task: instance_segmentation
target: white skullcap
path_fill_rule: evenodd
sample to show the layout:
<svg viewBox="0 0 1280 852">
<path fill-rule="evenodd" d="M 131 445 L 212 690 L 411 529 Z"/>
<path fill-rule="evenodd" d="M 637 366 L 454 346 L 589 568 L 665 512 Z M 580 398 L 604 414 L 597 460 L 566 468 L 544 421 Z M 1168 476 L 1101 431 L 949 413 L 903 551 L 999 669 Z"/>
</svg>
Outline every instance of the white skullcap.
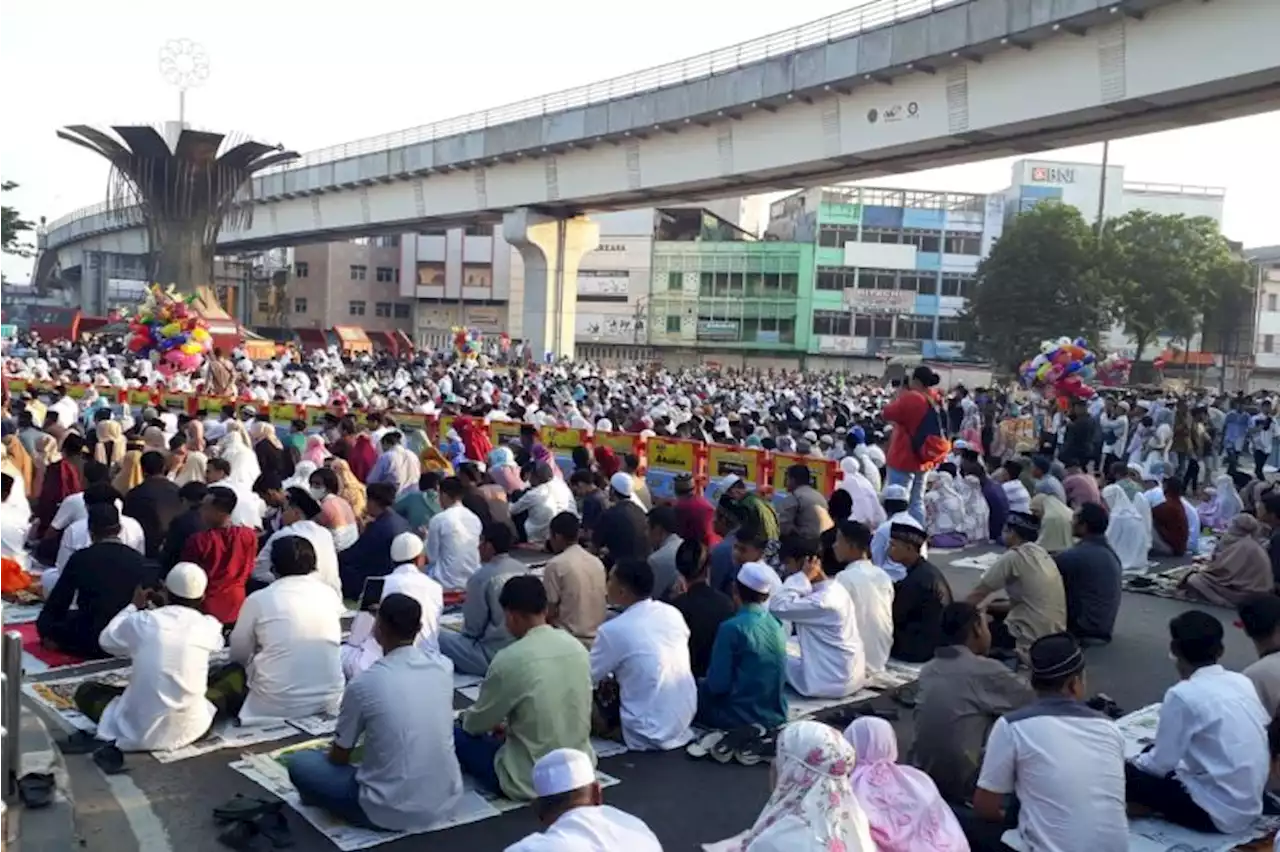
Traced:
<svg viewBox="0 0 1280 852">
<path fill-rule="evenodd" d="M 390 555 L 394 563 L 398 564 L 410 562 L 423 553 L 424 546 L 421 538 L 411 532 L 402 532 L 393 539 L 390 550 Z"/>
<path fill-rule="evenodd" d="M 611 476 L 610 481 L 610 485 L 613 490 L 625 497 L 632 497 L 633 489 L 633 482 L 631 476 L 625 472 L 619 471 Z"/>
<path fill-rule="evenodd" d="M 748 588 L 760 594 L 770 594 L 779 582 L 776 572 L 763 562 L 747 562 L 742 565 L 736 576 L 737 581 Z"/>
<path fill-rule="evenodd" d="M 731 474 L 722 479 L 722 489 L 726 491 L 732 488 L 736 485 L 743 482 L 742 478 L 736 474 Z"/>
<path fill-rule="evenodd" d="M 547 753 L 537 760 L 533 767 L 533 785 L 535 793 L 538 797 L 549 797 L 580 789 L 590 785 L 596 781 L 596 774 L 590 758 L 584 752 L 571 748 L 559 748 Z"/>
<path fill-rule="evenodd" d="M 882 502 L 891 500 L 904 501 L 909 501 L 910 495 L 907 489 L 901 485 L 890 485 L 885 487 L 882 493 Z"/>
<path fill-rule="evenodd" d="M 189 600 L 197 600 L 203 597 L 207 589 L 208 579 L 204 570 L 197 564 L 190 562 L 179 562 L 168 573 L 165 580 L 165 587 L 176 596 Z"/>
</svg>

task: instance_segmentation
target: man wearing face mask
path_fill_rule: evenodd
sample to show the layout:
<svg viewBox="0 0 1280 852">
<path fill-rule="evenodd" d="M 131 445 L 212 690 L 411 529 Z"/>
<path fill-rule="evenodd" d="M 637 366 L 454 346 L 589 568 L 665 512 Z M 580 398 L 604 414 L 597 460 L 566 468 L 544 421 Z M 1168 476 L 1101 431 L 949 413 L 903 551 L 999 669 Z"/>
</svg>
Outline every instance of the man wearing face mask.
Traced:
<svg viewBox="0 0 1280 852">
<path fill-rule="evenodd" d="M 338 557 L 332 534 L 314 520 L 319 516 L 321 509 L 319 503 L 305 490 L 300 487 L 292 487 L 285 491 L 285 500 L 280 512 L 281 527 L 275 531 L 259 550 L 252 576 L 253 581 L 265 585 L 270 584 L 275 578 L 271 568 L 272 545 L 279 539 L 288 536 L 298 536 L 310 542 L 315 552 L 316 560 L 314 578 L 328 585 L 341 595 L 341 583 L 338 565 Z"/>
</svg>

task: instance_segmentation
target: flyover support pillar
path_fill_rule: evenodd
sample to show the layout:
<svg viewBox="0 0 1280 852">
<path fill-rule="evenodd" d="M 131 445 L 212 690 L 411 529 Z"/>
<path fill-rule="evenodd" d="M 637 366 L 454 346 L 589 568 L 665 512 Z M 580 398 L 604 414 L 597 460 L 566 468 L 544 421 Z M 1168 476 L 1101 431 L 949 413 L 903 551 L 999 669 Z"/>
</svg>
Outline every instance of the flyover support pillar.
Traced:
<svg viewBox="0 0 1280 852">
<path fill-rule="evenodd" d="M 550 353 L 557 358 L 573 358 L 575 353 L 577 277 L 581 258 L 599 244 L 599 225 L 582 216 L 570 218 L 556 218 L 522 207 L 503 216 L 503 237 L 520 252 L 524 267 L 523 336 L 534 358 L 541 358 Z"/>
</svg>

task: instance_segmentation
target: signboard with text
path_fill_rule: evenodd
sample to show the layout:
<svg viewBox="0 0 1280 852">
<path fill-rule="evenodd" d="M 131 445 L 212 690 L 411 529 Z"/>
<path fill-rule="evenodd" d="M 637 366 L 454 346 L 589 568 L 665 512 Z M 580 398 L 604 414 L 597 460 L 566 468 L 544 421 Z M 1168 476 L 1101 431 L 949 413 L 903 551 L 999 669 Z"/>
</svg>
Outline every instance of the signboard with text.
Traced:
<svg viewBox="0 0 1280 852">
<path fill-rule="evenodd" d="M 914 309 L 916 292 L 911 290 L 898 290 L 847 288 L 843 291 L 843 305 L 850 310 L 862 314 L 892 314 L 911 313 Z"/>
</svg>

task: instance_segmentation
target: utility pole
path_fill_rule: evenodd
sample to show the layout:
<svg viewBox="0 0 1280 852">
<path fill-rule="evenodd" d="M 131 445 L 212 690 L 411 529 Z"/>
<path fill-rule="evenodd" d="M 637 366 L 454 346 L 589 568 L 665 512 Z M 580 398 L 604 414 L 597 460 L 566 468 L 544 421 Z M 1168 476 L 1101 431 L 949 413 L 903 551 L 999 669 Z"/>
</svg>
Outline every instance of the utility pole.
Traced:
<svg viewBox="0 0 1280 852">
<path fill-rule="evenodd" d="M 1109 156 L 1109 140 L 1104 140 L 1102 153 L 1101 176 L 1099 187 L 1096 228 L 1097 240 L 1101 243 L 1105 228 L 1105 201 L 1107 185 Z"/>
</svg>

